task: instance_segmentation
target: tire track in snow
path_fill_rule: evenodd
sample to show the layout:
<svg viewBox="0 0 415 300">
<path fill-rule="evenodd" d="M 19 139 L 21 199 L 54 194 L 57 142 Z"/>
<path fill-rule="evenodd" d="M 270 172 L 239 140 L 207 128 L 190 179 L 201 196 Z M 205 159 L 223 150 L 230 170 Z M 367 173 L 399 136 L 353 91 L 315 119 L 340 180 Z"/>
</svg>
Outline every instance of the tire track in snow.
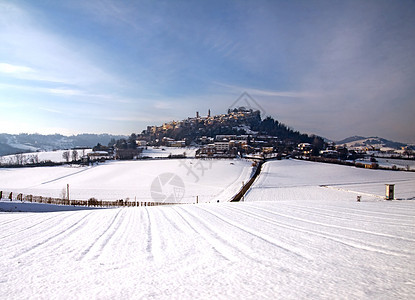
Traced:
<svg viewBox="0 0 415 300">
<path fill-rule="evenodd" d="M 351 247 L 368 251 L 397 256 L 410 256 L 414 254 L 403 250 L 398 251 L 369 243 L 364 244 L 361 240 L 357 240 L 346 236 L 329 233 L 325 232 L 317 231 L 298 226 L 277 221 L 268 217 L 238 208 L 225 207 L 235 212 L 259 219 L 267 223 L 279 226 L 280 227 L 304 233 L 310 234 L 334 241 Z"/>
<path fill-rule="evenodd" d="M 171 221 L 171 217 L 168 216 L 164 211 L 164 209 L 160 209 L 160 213 L 162 214 L 164 219 L 167 220 L 168 223 L 171 224 L 172 227 L 177 231 L 181 233 L 183 233 L 183 230 L 180 228 L 178 226 L 172 219 Z M 175 211 L 176 213 L 177 215 L 177 211 Z"/>
<path fill-rule="evenodd" d="M 93 212 L 91 212 L 86 215 L 74 223 L 70 226 L 47 238 L 24 250 L 20 253 L 13 256 L 12 258 L 18 258 L 24 255 L 28 254 L 36 249 L 41 246 L 43 246 L 52 241 L 56 243 L 58 240 L 62 240 L 69 236 L 70 235 L 75 231 L 79 229 L 82 225 L 82 222 Z M 59 238 L 61 239 L 56 239 Z"/>
<path fill-rule="evenodd" d="M 303 206 L 287 204 L 283 205 L 298 208 L 294 211 L 306 213 L 309 215 L 321 216 L 330 218 L 335 219 L 346 220 L 350 220 L 350 218 L 343 216 L 339 216 L 339 211 L 332 210 L 323 208 L 315 207 L 312 209 Z M 379 217 L 368 215 L 363 215 L 355 213 L 351 213 L 345 212 L 344 214 L 352 216 L 364 217 L 365 218 L 371 218 L 367 220 L 360 219 L 359 221 L 363 222 L 372 223 L 384 224 L 402 227 L 406 228 L 411 227 L 415 227 L 415 223 L 404 223 L 400 222 L 398 223 L 382 221 L 374 221 L 373 218 L 375 218 L 389 221 L 394 219 Z M 337 215 L 329 214 L 331 212 Z"/>
<path fill-rule="evenodd" d="M 190 233 L 190 231 L 193 233 L 198 233 L 195 229 L 184 216 L 180 213 L 176 207 L 172 206 L 172 210 L 175 211 L 175 212 L 181 219 L 186 225 L 190 230 L 191 231 L 187 230 L 186 229 L 186 233 Z"/>
<path fill-rule="evenodd" d="M 115 235 L 123 223 L 124 225 L 124 220 L 122 217 L 118 217 L 119 214 L 125 214 L 125 208 L 121 209 L 119 213 L 117 214 L 118 220 L 111 225 L 114 225 L 107 228 L 109 229 L 105 232 L 109 234 L 108 235 L 104 235 L 105 237 L 100 244 L 97 250 L 95 251 L 96 253 L 92 258 L 93 260 L 97 259 L 108 245 Z"/>
<path fill-rule="evenodd" d="M 370 211 L 366 210 L 363 210 L 354 208 L 342 207 L 343 210 L 359 213 L 358 215 L 362 215 L 364 216 L 380 218 L 388 220 L 391 220 L 391 218 L 383 218 L 380 216 L 375 216 L 374 214 L 381 215 L 392 216 L 399 217 L 395 219 L 397 220 L 401 220 L 403 217 L 408 218 L 414 218 L 413 215 L 401 214 L 399 214 L 388 212 L 374 211 L 373 214 L 367 214 Z M 329 207 L 334 207 L 332 208 L 337 209 L 339 208 L 338 206 L 326 205 Z M 332 211 L 337 211 L 338 213 L 338 210 L 334 210 Z M 365 214 L 359 214 L 363 212 Z"/>
<path fill-rule="evenodd" d="M 60 180 L 64 178 L 65 178 L 76 175 L 91 169 L 94 167 L 89 167 L 82 170 L 69 174 L 59 177 L 53 179 L 48 181 L 43 182 L 39 184 L 29 187 L 27 188 L 33 188 L 50 183 Z"/>
<path fill-rule="evenodd" d="M 324 188 L 330 189 L 338 191 L 346 192 L 355 194 L 359 195 L 363 195 L 376 198 L 382 200 L 384 200 L 384 196 L 379 195 L 371 193 L 355 191 L 353 190 L 339 187 L 335 187 L 330 185 L 319 185 L 319 187 Z"/>
<path fill-rule="evenodd" d="M 48 218 L 41 219 L 41 221 L 36 223 L 32 225 L 27 226 L 27 227 L 11 233 L 4 236 L 0 237 L 0 239 L 3 239 L 23 232 L 34 228 L 52 219 L 59 217 L 64 214 L 67 214 L 67 212 L 63 212 L 59 213 L 56 213 L 52 216 Z M 69 213 L 64 219 L 68 218 L 77 212 L 73 212 L 73 213 L 69 215 Z M 43 214 L 42 212 L 41 214 Z"/>
<path fill-rule="evenodd" d="M 100 241 L 110 230 L 114 225 L 115 224 L 117 224 L 117 220 L 123 209 L 119 209 L 119 210 L 116 214 L 112 219 L 106 229 L 85 249 L 76 260 L 80 261 L 86 258 L 91 251 L 93 250 L 94 246 L 98 247 L 100 246 L 96 246 Z M 100 255 L 98 254 L 94 256 L 94 259 L 98 257 Z M 110 238 L 114 233 L 114 231 L 110 233 Z M 104 241 L 105 245 L 108 241 L 108 238 Z M 101 249 L 102 251 L 102 247 L 101 245 Z"/>
<path fill-rule="evenodd" d="M 415 239 L 411 239 L 409 238 L 392 235 L 391 234 L 379 233 L 371 231 L 360 229 L 353 228 L 342 226 L 331 224 L 308 220 L 303 218 L 295 217 L 295 216 L 282 213 L 279 213 L 247 204 L 248 207 L 266 212 L 283 217 L 287 218 L 306 223 L 332 228 L 344 230 L 347 230 L 360 233 L 369 234 L 377 236 L 395 239 L 397 239 L 410 242 L 415 242 Z"/>
<path fill-rule="evenodd" d="M 238 223 L 209 209 L 199 207 L 203 210 L 213 215 L 224 222 L 238 228 L 243 231 L 252 235 L 283 250 L 293 254 L 302 258 L 306 260 L 312 260 L 313 258 L 307 253 L 296 247 L 283 242 L 276 239 L 260 232 L 247 226 Z"/>
<path fill-rule="evenodd" d="M 110 233 L 110 226 L 106 233 L 108 233 L 105 237 L 99 244 L 98 250 L 94 251 L 96 254 L 92 258 L 93 260 L 97 259 L 104 253 L 105 249 L 109 247 L 109 245 L 113 244 L 120 245 L 124 246 L 124 244 L 114 242 L 114 239 L 119 240 L 125 235 L 126 231 L 120 230 L 125 227 L 129 229 L 129 225 L 131 222 L 131 213 L 130 208 L 122 208 L 120 211 L 120 215 L 116 223 L 112 227 Z M 125 249 L 123 246 L 118 252 L 118 253 Z"/>
<path fill-rule="evenodd" d="M 157 229 L 157 224 L 154 218 L 153 213 L 157 210 L 152 210 L 150 214 L 149 209 L 149 208 L 145 207 L 145 210 L 147 214 L 148 222 L 148 230 L 147 228 L 148 241 L 146 249 L 149 255 L 147 259 L 152 260 L 157 263 L 161 263 L 163 259 L 162 251 L 162 247 L 160 237 L 160 233 Z"/>
<path fill-rule="evenodd" d="M 30 214 L 26 214 L 26 215 L 19 218 L 16 218 L 6 221 L 0 223 L 0 229 L 1 227 L 1 226 L 14 222 L 19 222 L 27 218 L 32 217 L 32 215 Z"/>
<path fill-rule="evenodd" d="M 197 222 L 194 221 L 189 221 L 182 213 L 178 212 L 190 227 L 195 232 L 203 238 L 207 243 L 211 245 L 213 250 L 225 259 L 231 262 L 235 262 L 240 261 L 236 257 L 231 249 L 231 247 L 239 251 L 239 250 L 234 247 L 230 245 L 214 231 L 205 223 L 200 220 L 203 220 L 192 213 L 187 209 L 181 207 L 177 209 L 184 212 L 194 220 L 197 220 Z M 199 225 L 195 224 L 198 223 Z"/>
</svg>

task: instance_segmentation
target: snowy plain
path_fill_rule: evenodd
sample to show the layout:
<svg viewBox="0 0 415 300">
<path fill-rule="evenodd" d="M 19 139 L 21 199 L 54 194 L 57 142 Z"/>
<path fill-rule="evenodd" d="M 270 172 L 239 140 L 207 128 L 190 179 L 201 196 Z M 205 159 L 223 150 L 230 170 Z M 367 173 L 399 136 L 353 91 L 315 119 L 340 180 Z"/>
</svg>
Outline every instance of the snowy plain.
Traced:
<svg viewBox="0 0 415 300">
<path fill-rule="evenodd" d="M 65 159 L 63 157 L 63 153 L 67 151 L 71 152 L 70 153 L 70 159 L 69 159 L 71 162 L 72 154 L 73 150 L 57 150 L 53 151 L 44 151 L 24 153 L 21 154 L 25 159 L 30 160 L 30 158 L 36 156 L 39 162 L 50 161 L 59 163 L 60 162 L 65 162 Z M 10 155 L 0 156 L 0 162 L 6 164 L 12 164 L 16 163 L 16 154 L 12 155 Z M 78 153 L 78 158 L 88 153 L 92 152 L 92 149 L 79 149 L 75 151 Z"/>
<path fill-rule="evenodd" d="M 242 203 L 222 203 L 184 204 L 161 207 L 143 207 L 37 213 L 0 213 L 0 298 L 9 299 L 35 298 L 46 299 L 94 298 L 99 299 L 149 299 L 213 299 L 413 299 L 415 289 L 415 173 L 371 170 L 301 161 L 286 160 L 265 163 L 262 171 Z M 403 200 L 383 201 L 384 183 L 396 183 L 396 197 Z M 215 173 L 217 178 L 211 177 L 213 187 L 223 177 L 221 173 Z M 362 195 L 362 202 L 356 202 L 356 195 Z"/>
<path fill-rule="evenodd" d="M 159 195 L 152 193 L 157 188 L 156 184 L 158 179 L 173 177 L 179 181 L 178 185 L 169 185 L 173 190 L 164 192 L 173 194 L 176 186 L 181 194 L 176 196 L 171 202 L 193 203 L 194 202 L 229 201 L 233 195 L 237 193 L 243 182 L 247 182 L 252 174 L 252 162 L 245 160 L 207 160 L 185 159 L 166 159 L 162 160 L 109 161 L 91 166 L 70 165 L 50 167 L 18 168 L 8 168 L 0 169 L 0 190 L 11 192 L 61 198 L 68 183 L 70 188 L 70 199 L 79 200 L 86 200 L 93 197 L 99 200 L 106 200 L 113 201 L 121 199 L 132 201 L 150 201 L 163 202 L 163 191 Z"/>
<path fill-rule="evenodd" d="M 165 158 L 169 156 L 170 155 L 184 155 L 189 158 L 195 157 L 196 152 L 197 148 L 193 148 L 173 147 L 145 147 L 143 150 L 141 157 L 160 158 Z"/>
</svg>

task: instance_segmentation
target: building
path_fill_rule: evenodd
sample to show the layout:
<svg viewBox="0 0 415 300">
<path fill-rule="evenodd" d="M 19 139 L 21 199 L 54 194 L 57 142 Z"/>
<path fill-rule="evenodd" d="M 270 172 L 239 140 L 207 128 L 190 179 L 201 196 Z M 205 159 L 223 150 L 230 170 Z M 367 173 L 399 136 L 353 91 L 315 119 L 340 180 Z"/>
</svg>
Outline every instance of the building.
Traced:
<svg viewBox="0 0 415 300">
<path fill-rule="evenodd" d="M 214 142 L 214 145 L 217 151 L 221 152 L 225 152 L 229 150 L 229 142 L 227 141 L 222 141 L 220 142 Z"/>
</svg>

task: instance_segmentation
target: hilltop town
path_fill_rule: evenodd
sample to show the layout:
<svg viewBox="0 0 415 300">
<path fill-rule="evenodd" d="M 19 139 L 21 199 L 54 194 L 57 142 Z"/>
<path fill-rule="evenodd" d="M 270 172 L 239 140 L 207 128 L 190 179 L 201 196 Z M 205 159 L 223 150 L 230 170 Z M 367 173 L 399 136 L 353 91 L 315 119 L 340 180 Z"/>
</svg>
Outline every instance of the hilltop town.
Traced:
<svg viewBox="0 0 415 300">
<path fill-rule="evenodd" d="M 287 156 L 296 148 L 299 143 L 306 143 L 310 145 L 310 150 L 317 153 L 324 148 L 324 140 L 320 137 L 312 135 L 302 134 L 289 128 L 285 125 L 269 117 L 262 120 L 259 111 L 240 107 L 239 108 L 229 109 L 227 114 L 211 115 L 210 109 L 206 116 L 201 116 L 197 111 L 195 117 L 190 117 L 181 121 L 172 121 L 159 126 L 149 126 L 140 134 L 135 136 L 136 142 L 138 147 L 150 146 L 161 146 L 184 147 L 189 146 L 198 147 L 197 157 L 235 157 L 253 154 L 262 155 Z"/>
</svg>

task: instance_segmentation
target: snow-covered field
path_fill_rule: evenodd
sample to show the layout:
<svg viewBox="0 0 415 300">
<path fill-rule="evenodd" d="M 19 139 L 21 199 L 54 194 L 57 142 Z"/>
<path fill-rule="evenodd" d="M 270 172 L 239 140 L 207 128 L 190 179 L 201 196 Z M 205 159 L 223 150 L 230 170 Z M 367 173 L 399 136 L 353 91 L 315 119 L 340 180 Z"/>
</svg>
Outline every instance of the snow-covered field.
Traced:
<svg viewBox="0 0 415 300">
<path fill-rule="evenodd" d="M 99 200 L 113 200 L 121 199 L 133 201 L 180 202 L 189 203 L 198 202 L 227 201 L 241 188 L 243 182 L 249 181 L 252 171 L 251 162 L 246 160 L 206 160 L 184 159 L 171 159 L 167 160 L 111 161 L 93 166 L 67 166 L 0 169 L 0 190 L 33 195 L 60 198 L 64 193 L 68 183 L 70 188 L 70 199 L 83 200 L 93 197 Z"/>
<path fill-rule="evenodd" d="M 170 155 L 181 155 L 185 154 L 186 158 L 194 158 L 197 148 L 181 147 L 151 147 L 149 146 L 144 149 L 141 156 L 148 158 L 166 158 Z M 55 151 L 41 151 L 37 152 L 23 153 L 23 160 L 28 163 L 30 163 L 32 158 L 36 156 L 39 162 L 45 161 L 60 162 L 64 162 L 63 153 L 66 151 L 70 151 L 70 157 L 69 161 L 71 161 L 72 155 L 72 150 L 57 150 Z M 10 155 L 0 156 L 0 163 L 7 164 L 16 164 L 16 154 Z M 92 152 L 92 149 L 78 149 L 78 158 L 88 153 Z"/>
<path fill-rule="evenodd" d="M 160 207 L 143 207 L 40 213 L 0 213 L 0 298 L 9 299 L 36 298 L 71 299 L 75 298 L 124 299 L 150 298 L 175 299 L 242 299 L 412 299 L 415 292 L 415 200 L 386 201 L 381 199 L 384 194 L 384 183 L 395 183 L 397 199 L 415 199 L 415 173 L 359 169 L 343 166 L 287 160 L 266 163 L 261 174 L 242 203 L 218 203 L 188 204 Z M 212 186 L 224 179 L 223 173 L 215 173 L 217 178 L 210 178 Z M 356 202 L 357 194 L 362 195 L 362 202 Z"/>
<path fill-rule="evenodd" d="M 261 175 L 252 187 L 246 197 L 246 201 L 298 201 L 325 200 L 333 202 L 339 200 L 343 202 L 348 201 L 356 201 L 357 195 L 362 196 L 362 201 L 376 201 L 384 199 L 385 195 L 385 184 L 395 184 L 395 199 L 406 200 L 415 200 L 415 172 L 390 171 L 382 170 L 362 169 L 353 167 L 294 160 L 284 160 L 280 161 L 274 161 L 265 163 L 262 169 Z"/>
<path fill-rule="evenodd" d="M 72 155 L 73 150 L 57 150 L 55 151 L 45 151 L 26 153 L 21 154 L 24 163 L 34 163 L 30 160 L 34 157 L 38 158 L 38 162 L 50 161 L 55 162 L 64 162 L 63 153 L 69 151 L 70 155 L 69 161 L 71 161 Z M 6 164 L 16 164 L 16 154 L 12 155 L 0 156 L 0 162 Z M 92 149 L 79 149 L 76 150 L 78 154 L 78 158 L 92 151 Z"/>
<path fill-rule="evenodd" d="M 192 148 L 166 147 L 145 147 L 147 148 L 143 150 L 142 157 L 158 158 L 163 157 L 167 157 L 170 155 L 181 155 L 185 154 L 185 156 L 189 158 L 191 157 L 195 157 L 195 154 L 197 149 L 196 148 Z"/>
<path fill-rule="evenodd" d="M 391 168 L 395 166 L 400 169 L 408 170 L 415 170 L 415 160 L 411 160 L 384 158 L 380 158 L 376 157 L 377 164 L 382 167 Z M 356 161 L 358 162 L 371 163 L 369 158 L 367 159 L 360 159 Z"/>
</svg>

